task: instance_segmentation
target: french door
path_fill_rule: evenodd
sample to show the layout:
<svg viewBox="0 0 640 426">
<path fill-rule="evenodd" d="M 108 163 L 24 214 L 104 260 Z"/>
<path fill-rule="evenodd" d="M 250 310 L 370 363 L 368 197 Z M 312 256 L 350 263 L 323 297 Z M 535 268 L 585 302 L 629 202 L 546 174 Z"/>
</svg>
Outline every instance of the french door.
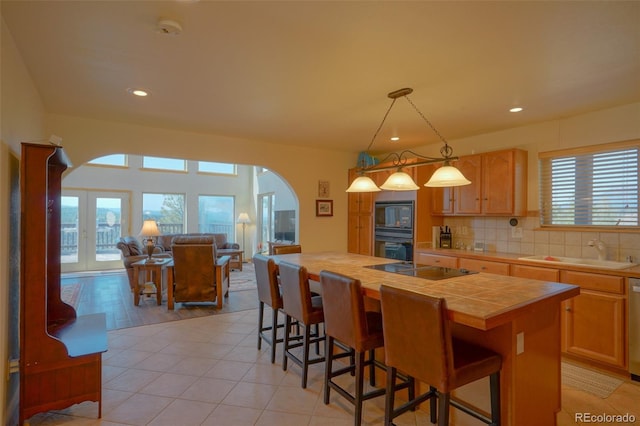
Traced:
<svg viewBox="0 0 640 426">
<path fill-rule="evenodd" d="M 62 272 L 73 272 L 95 270 L 103 270 L 123 268 L 120 252 L 116 245 L 120 236 L 129 234 L 130 191 L 94 191 L 63 189 L 61 204 L 61 262 Z"/>
<path fill-rule="evenodd" d="M 258 202 L 259 210 L 257 227 L 259 234 L 259 251 L 263 253 L 268 252 L 268 242 L 274 240 L 274 233 L 275 229 L 274 220 L 275 193 L 264 193 L 262 194 L 258 194 Z"/>
</svg>

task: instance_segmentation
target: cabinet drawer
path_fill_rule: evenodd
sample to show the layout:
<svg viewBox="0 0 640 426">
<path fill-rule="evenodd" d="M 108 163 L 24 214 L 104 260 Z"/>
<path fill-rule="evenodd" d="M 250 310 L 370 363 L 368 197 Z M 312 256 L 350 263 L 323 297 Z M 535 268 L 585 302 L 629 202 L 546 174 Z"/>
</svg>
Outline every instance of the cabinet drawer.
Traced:
<svg viewBox="0 0 640 426">
<path fill-rule="evenodd" d="M 599 274 L 571 271 L 561 271 L 561 282 L 565 283 L 578 285 L 584 289 L 607 292 L 617 294 L 624 294 L 624 277 L 619 277 Z"/>
<path fill-rule="evenodd" d="M 560 271 L 557 269 L 539 267 L 522 265 L 512 264 L 510 271 L 510 275 L 515 277 L 526 278 L 544 281 L 559 282 L 560 278 Z"/>
<path fill-rule="evenodd" d="M 505 263 L 482 260 L 462 258 L 459 261 L 459 267 L 473 271 L 489 273 L 504 275 L 509 275 L 509 264 Z"/>
<path fill-rule="evenodd" d="M 417 253 L 415 257 L 415 263 L 419 264 L 435 266 L 439 266 L 449 268 L 458 268 L 458 258 L 454 257 L 435 255 L 423 253 Z"/>
</svg>

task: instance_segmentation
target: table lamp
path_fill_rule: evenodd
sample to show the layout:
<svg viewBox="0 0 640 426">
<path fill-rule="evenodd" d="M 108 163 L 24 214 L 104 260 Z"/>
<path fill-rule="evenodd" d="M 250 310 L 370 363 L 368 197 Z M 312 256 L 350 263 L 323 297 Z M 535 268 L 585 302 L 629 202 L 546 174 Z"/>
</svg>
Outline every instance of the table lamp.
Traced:
<svg viewBox="0 0 640 426">
<path fill-rule="evenodd" d="M 158 228 L 156 220 L 144 220 L 143 225 L 138 235 L 145 237 L 146 249 L 149 260 L 151 259 L 155 248 L 153 237 L 157 237 L 161 234 Z"/>
<path fill-rule="evenodd" d="M 241 223 L 242 225 L 243 235 L 242 240 L 243 238 L 243 249 L 244 251 L 246 246 L 245 241 L 245 229 L 247 224 L 251 223 L 250 219 L 247 213 L 243 212 L 244 213 L 240 213 L 237 219 L 237 223 Z"/>
</svg>

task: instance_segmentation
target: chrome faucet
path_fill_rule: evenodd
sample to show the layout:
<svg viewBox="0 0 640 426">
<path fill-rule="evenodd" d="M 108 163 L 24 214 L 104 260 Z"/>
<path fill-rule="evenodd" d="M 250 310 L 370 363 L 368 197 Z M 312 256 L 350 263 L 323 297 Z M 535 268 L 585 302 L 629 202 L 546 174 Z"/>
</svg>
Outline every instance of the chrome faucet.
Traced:
<svg viewBox="0 0 640 426">
<path fill-rule="evenodd" d="M 601 241 L 597 239 L 593 239 L 587 242 L 588 247 L 593 247 L 597 250 L 598 254 L 598 260 L 602 261 L 606 259 L 606 248 L 605 244 Z"/>
</svg>

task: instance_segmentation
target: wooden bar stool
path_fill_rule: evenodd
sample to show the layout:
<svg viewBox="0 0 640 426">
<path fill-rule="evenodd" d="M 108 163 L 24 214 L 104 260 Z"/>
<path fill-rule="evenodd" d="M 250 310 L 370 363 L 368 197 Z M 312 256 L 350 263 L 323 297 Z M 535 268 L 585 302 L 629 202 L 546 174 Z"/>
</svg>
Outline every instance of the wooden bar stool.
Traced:
<svg viewBox="0 0 640 426">
<path fill-rule="evenodd" d="M 284 244 L 280 245 L 274 245 L 272 248 L 273 255 L 285 254 L 296 253 L 300 253 L 302 252 L 301 245 L 285 244 L 287 245 Z"/>
<path fill-rule="evenodd" d="M 499 375 L 502 361 L 501 356 L 481 346 L 452 337 L 447 316 L 446 300 L 382 285 L 380 290 L 385 344 L 385 361 L 388 367 L 387 380 L 387 389 L 393 386 L 397 369 L 431 385 L 431 390 L 415 399 L 420 400 L 431 399 L 431 422 L 435 423 L 434 395 L 438 400 L 438 425 L 443 426 L 449 424 L 449 410 L 450 404 L 487 424 L 500 425 L 500 396 Z M 490 376 L 491 408 L 491 418 L 487 417 L 483 412 L 467 403 L 459 401 L 450 396 L 450 392 L 464 385 L 486 377 Z M 392 425 L 391 420 L 414 405 L 411 401 L 397 409 L 394 408 L 393 392 L 387 392 L 385 407 L 385 425 Z"/>
<path fill-rule="evenodd" d="M 307 268 L 286 262 L 280 262 L 278 266 L 280 275 L 280 283 L 282 291 L 283 305 L 283 311 L 286 315 L 284 341 L 283 370 L 287 369 L 288 358 L 302 368 L 302 389 L 307 387 L 308 365 L 324 362 L 326 357 L 322 356 L 310 360 L 309 349 L 311 344 L 316 342 L 316 354 L 319 355 L 319 343 L 325 339 L 324 335 L 319 334 L 319 325 L 324 322 L 324 316 L 322 300 L 321 296 L 313 296 L 309 288 L 309 280 Z M 302 342 L 298 341 L 292 344 L 291 332 L 292 318 L 305 328 Z M 301 346 L 303 347 L 302 359 L 298 358 L 291 350 Z M 315 333 L 311 333 L 311 327 L 315 325 Z"/>
<path fill-rule="evenodd" d="M 359 426 L 362 421 L 362 407 L 365 400 L 385 395 L 385 388 L 374 389 L 368 392 L 364 393 L 364 368 L 369 367 L 370 386 L 375 386 L 375 366 L 385 370 L 384 364 L 375 361 L 375 349 L 385 346 L 382 327 L 382 315 L 378 312 L 366 311 L 360 281 L 344 275 L 327 271 L 321 271 L 320 276 L 325 319 L 326 348 L 325 353 L 326 361 L 324 387 L 324 403 L 328 405 L 330 398 L 330 389 L 335 390 L 355 406 L 354 425 Z M 355 393 L 352 394 L 335 382 L 332 378 L 355 371 Z M 333 371 L 333 359 L 349 355 L 352 359 L 351 364 Z M 413 397 L 414 384 L 412 380 L 396 387 L 395 391 L 409 386 L 410 399 Z M 334 345 L 338 342 L 347 347 L 349 351 L 334 355 Z M 352 352 L 355 352 L 355 364 L 353 360 Z M 370 354 L 367 361 L 365 357 L 366 353 Z"/>
<path fill-rule="evenodd" d="M 271 363 L 275 363 L 276 349 L 276 344 L 284 342 L 283 338 L 278 339 L 277 334 L 277 330 L 284 327 L 284 323 L 278 325 L 278 313 L 282 310 L 283 304 L 282 298 L 278 281 L 278 268 L 273 259 L 257 253 L 253 258 L 253 262 L 256 276 L 259 304 L 258 350 L 261 349 L 262 339 L 271 346 Z M 272 307 L 272 316 L 271 325 L 264 326 L 264 313 L 265 305 Z"/>
</svg>

